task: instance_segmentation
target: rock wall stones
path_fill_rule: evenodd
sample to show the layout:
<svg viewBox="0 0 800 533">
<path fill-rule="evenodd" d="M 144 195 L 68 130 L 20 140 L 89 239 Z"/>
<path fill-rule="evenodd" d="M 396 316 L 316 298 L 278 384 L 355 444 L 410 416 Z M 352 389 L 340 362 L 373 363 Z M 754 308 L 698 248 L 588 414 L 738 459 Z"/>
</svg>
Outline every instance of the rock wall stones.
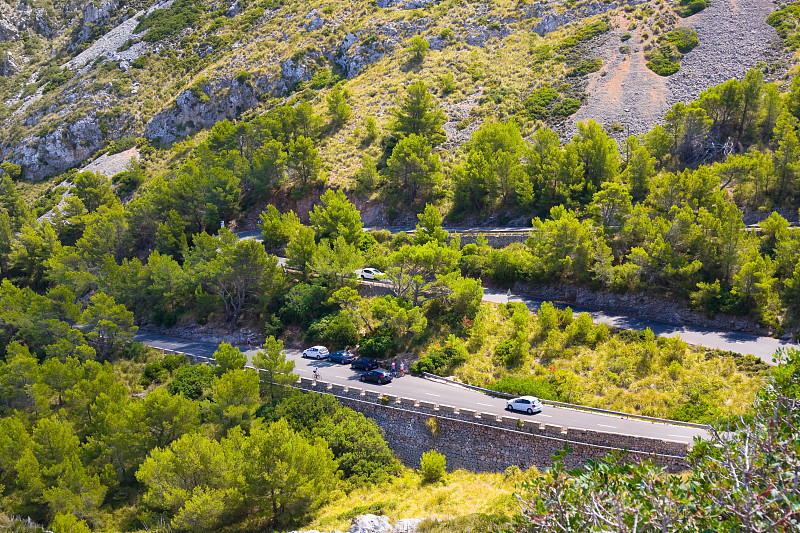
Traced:
<svg viewBox="0 0 800 533">
<path fill-rule="evenodd" d="M 344 405 L 363 414 L 373 420 L 384 430 L 387 442 L 396 455 L 406 464 L 413 467 L 418 466 L 423 453 L 434 449 L 446 455 L 449 469 L 463 468 L 478 472 L 501 472 L 513 464 L 525 469 L 533 466 L 542 469 L 551 465 L 553 455 L 568 445 L 572 450 L 565 460 L 567 468 L 579 467 L 588 460 L 601 458 L 613 451 L 627 449 L 629 460 L 637 461 L 649 459 L 676 472 L 687 468 L 686 455 L 689 447 L 686 443 L 623 435 L 544 424 L 511 416 L 499 416 L 493 413 L 480 413 L 408 398 L 399 398 L 356 388 L 333 385 L 304 378 L 296 385 L 303 390 L 332 394 Z M 433 418 L 439 431 L 432 432 L 428 422 Z"/>
</svg>

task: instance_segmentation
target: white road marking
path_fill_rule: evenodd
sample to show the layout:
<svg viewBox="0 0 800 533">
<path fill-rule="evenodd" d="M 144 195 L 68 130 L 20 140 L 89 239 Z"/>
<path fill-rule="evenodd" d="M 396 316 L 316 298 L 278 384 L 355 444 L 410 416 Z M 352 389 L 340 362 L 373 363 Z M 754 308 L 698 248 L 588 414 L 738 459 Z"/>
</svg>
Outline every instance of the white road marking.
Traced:
<svg viewBox="0 0 800 533">
<path fill-rule="evenodd" d="M 488 407 L 492 407 L 492 405 L 490 404 L 488 404 L 477 402 L 477 405 L 488 406 Z"/>
<path fill-rule="evenodd" d="M 333 377 L 335 377 L 341 379 L 348 379 L 344 376 L 337 376 L 339 375 Z"/>
<path fill-rule="evenodd" d="M 690 436 L 682 435 L 668 434 L 668 436 L 682 438 L 682 439 L 691 438 Z"/>
<path fill-rule="evenodd" d="M 552 417 L 552 415 L 542 414 L 540 412 L 539 416 L 544 417 Z"/>
<path fill-rule="evenodd" d="M 427 392 L 424 394 L 437 397 L 441 397 L 440 396 L 439 394 L 427 393 Z"/>
<path fill-rule="evenodd" d="M 603 424 L 596 424 L 599 426 L 609 428 L 616 429 L 616 426 L 607 425 Z"/>
</svg>

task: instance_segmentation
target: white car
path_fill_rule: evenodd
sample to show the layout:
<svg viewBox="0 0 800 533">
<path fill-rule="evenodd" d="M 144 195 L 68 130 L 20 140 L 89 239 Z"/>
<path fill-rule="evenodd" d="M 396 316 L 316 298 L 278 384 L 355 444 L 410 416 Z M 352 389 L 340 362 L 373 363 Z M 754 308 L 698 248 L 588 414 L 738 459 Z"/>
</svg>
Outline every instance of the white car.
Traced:
<svg viewBox="0 0 800 533">
<path fill-rule="evenodd" d="M 506 410 L 525 412 L 529 414 L 538 413 L 542 411 L 542 403 L 540 399 L 532 396 L 522 396 L 507 401 Z"/>
<path fill-rule="evenodd" d="M 327 347 L 321 346 L 313 346 L 303 351 L 302 356 L 306 358 L 321 359 L 329 357 L 329 351 Z"/>
<path fill-rule="evenodd" d="M 363 268 L 363 269 L 356 270 L 356 275 L 362 279 L 371 279 L 373 280 L 379 277 L 384 275 L 384 273 L 374 268 Z"/>
</svg>

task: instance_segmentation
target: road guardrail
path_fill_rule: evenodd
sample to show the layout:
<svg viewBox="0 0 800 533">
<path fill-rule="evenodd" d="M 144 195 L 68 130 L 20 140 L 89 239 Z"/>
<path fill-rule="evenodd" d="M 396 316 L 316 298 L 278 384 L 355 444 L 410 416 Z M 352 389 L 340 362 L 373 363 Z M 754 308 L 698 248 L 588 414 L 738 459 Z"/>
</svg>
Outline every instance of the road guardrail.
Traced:
<svg viewBox="0 0 800 533">
<path fill-rule="evenodd" d="M 588 411 L 658 423 L 662 423 L 689 427 L 708 430 L 713 426 L 706 424 L 702 424 L 652 417 L 597 408 L 542 399 L 543 404 L 579 410 Z M 519 396 L 492 390 L 463 383 L 422 371 L 423 378 L 446 383 L 478 391 L 494 396 L 507 399 L 515 398 Z"/>
</svg>

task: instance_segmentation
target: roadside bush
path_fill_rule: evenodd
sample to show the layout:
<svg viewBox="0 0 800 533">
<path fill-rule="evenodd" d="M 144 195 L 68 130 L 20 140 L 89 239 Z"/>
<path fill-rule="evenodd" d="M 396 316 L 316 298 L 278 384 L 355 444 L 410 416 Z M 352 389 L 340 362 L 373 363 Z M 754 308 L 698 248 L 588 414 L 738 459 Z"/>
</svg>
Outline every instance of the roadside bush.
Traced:
<svg viewBox="0 0 800 533">
<path fill-rule="evenodd" d="M 448 337 L 447 342 L 444 346 L 436 345 L 427 355 L 422 358 L 411 367 L 412 372 L 419 373 L 426 372 L 438 375 L 445 375 L 450 373 L 454 367 L 466 360 L 468 354 L 463 342 L 452 334 Z"/>
<path fill-rule="evenodd" d="M 305 339 L 309 341 L 319 341 L 327 343 L 332 347 L 336 349 L 344 348 L 358 344 L 359 338 L 359 334 L 350 318 L 344 313 L 340 312 L 320 318 L 312 323 L 306 332 Z"/>
<path fill-rule="evenodd" d="M 327 302 L 327 295 L 324 288 L 318 285 L 311 285 L 303 283 L 299 283 L 293 287 L 287 294 L 284 299 L 284 304 L 280 310 L 280 315 L 285 324 L 298 324 L 306 328 L 314 319 L 318 318 L 330 308 L 321 302 Z"/>
<path fill-rule="evenodd" d="M 212 389 L 214 378 L 214 371 L 210 366 L 203 364 L 197 364 L 181 367 L 175 372 L 175 376 L 168 389 L 171 394 L 176 395 L 180 394 L 187 398 L 195 400 L 199 399 Z"/>
<path fill-rule="evenodd" d="M 169 371 L 165 369 L 160 361 L 147 364 L 140 379 L 140 384 L 144 389 L 154 382 L 159 383 L 163 383 L 169 379 Z"/>
<path fill-rule="evenodd" d="M 375 335 L 375 336 L 363 339 L 359 346 L 359 354 L 363 356 L 377 359 L 394 357 L 397 352 L 397 344 L 392 336 L 384 335 Z"/>
<path fill-rule="evenodd" d="M 489 389 L 509 394 L 520 395 L 528 395 L 548 400 L 559 401 L 560 397 L 557 387 L 552 377 L 546 376 L 527 376 L 523 377 L 513 376 L 506 376 L 487 386 Z"/>
<path fill-rule="evenodd" d="M 425 482 L 435 482 L 441 480 L 444 476 L 446 468 L 446 456 L 434 450 L 429 451 L 424 453 L 421 459 L 420 466 L 420 471 Z"/>
</svg>

